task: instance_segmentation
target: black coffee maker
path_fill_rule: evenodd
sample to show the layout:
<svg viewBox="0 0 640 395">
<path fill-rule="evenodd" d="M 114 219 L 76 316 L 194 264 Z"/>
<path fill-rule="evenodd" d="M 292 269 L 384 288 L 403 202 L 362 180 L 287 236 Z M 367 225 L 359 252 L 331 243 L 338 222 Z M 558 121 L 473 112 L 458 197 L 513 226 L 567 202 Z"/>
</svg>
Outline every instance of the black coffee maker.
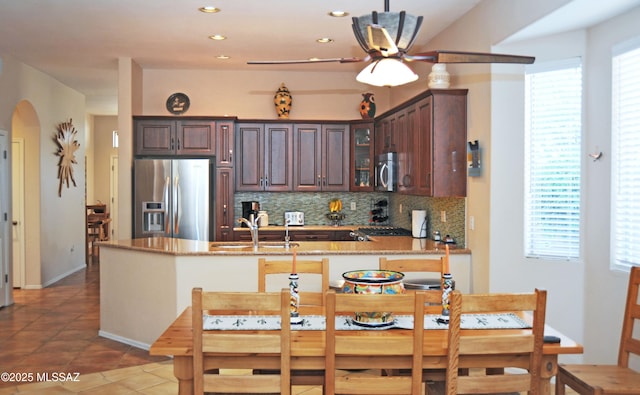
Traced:
<svg viewBox="0 0 640 395">
<path fill-rule="evenodd" d="M 257 217 L 258 213 L 260 209 L 260 204 L 256 201 L 246 201 L 242 203 L 242 217 L 252 222 L 255 217 Z M 248 227 L 244 222 L 241 225 L 241 227 Z"/>
</svg>

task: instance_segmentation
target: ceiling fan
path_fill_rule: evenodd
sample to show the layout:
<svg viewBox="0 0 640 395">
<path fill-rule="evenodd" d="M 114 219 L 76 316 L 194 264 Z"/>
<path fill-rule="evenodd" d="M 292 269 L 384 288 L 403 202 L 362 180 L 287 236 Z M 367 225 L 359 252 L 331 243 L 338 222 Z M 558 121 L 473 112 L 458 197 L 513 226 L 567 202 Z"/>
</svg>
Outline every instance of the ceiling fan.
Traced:
<svg viewBox="0 0 640 395">
<path fill-rule="evenodd" d="M 293 60 L 248 61 L 247 64 L 260 65 L 289 64 L 320 63 L 335 62 L 343 63 L 371 62 L 357 77 L 358 81 L 379 86 L 395 86 L 414 81 L 419 78 L 404 62 L 421 61 L 431 63 L 499 63 L 531 64 L 535 61 L 535 57 L 503 54 L 438 50 L 413 54 L 407 53 L 415 41 L 423 20 L 422 16 L 415 16 L 408 14 L 404 11 L 398 12 L 389 12 L 389 0 L 384 1 L 385 12 L 379 13 L 374 11 L 370 14 L 352 18 L 352 28 L 357 41 L 360 46 L 367 54 L 364 58 L 336 58 Z"/>
</svg>

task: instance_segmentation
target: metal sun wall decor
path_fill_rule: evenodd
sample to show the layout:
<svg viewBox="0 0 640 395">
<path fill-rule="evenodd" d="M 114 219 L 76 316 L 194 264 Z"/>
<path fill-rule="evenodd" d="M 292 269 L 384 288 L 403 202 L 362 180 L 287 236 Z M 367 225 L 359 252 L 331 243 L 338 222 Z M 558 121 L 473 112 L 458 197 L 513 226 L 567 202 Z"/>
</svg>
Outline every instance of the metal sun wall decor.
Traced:
<svg viewBox="0 0 640 395">
<path fill-rule="evenodd" d="M 60 156 L 58 175 L 59 182 L 58 195 L 60 198 L 63 184 L 66 183 L 68 189 L 70 180 L 75 188 L 76 184 L 73 174 L 73 164 L 77 164 L 75 156 L 75 152 L 79 149 L 80 145 L 76 139 L 77 130 L 75 128 L 72 123 L 72 119 L 69 119 L 69 121 L 60 123 L 57 127 L 57 132 L 54 139 L 58 146 L 57 156 Z"/>
</svg>

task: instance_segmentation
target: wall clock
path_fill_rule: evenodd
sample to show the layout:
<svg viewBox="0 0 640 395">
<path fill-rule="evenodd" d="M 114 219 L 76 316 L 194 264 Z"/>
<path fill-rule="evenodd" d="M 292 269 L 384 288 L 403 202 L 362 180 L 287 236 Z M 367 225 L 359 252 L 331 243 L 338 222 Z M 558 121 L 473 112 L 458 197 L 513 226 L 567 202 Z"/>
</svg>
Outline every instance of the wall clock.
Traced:
<svg viewBox="0 0 640 395">
<path fill-rule="evenodd" d="M 166 103 L 166 107 L 169 112 L 175 115 L 180 115 L 187 111 L 190 105 L 190 101 L 187 95 L 183 93 L 175 93 L 170 95 Z"/>
</svg>

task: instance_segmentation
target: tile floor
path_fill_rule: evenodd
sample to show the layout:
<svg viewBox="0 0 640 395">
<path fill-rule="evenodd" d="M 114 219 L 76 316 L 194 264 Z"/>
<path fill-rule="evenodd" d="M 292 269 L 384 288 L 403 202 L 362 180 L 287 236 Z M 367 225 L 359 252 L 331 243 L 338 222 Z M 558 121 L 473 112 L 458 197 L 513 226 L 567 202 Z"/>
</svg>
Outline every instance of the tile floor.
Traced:
<svg viewBox="0 0 640 395">
<path fill-rule="evenodd" d="M 29 381 L 28 373 L 33 373 L 33 383 L 6 382 L 0 379 L 0 395 L 17 394 L 102 394 L 109 395 L 132 394 L 178 394 L 178 385 L 172 371 L 172 364 L 169 358 L 149 356 L 147 351 L 99 337 L 99 264 L 94 263 L 49 287 L 39 290 L 14 290 L 15 305 L 0 308 L 0 372 L 24 373 L 23 377 Z M 292 393 L 296 395 L 322 395 L 321 387 L 294 386 Z M 37 381 L 37 374 L 53 373 L 62 372 L 64 378 L 75 380 Z M 432 388 L 434 395 L 441 393 L 436 388 Z"/>
</svg>

